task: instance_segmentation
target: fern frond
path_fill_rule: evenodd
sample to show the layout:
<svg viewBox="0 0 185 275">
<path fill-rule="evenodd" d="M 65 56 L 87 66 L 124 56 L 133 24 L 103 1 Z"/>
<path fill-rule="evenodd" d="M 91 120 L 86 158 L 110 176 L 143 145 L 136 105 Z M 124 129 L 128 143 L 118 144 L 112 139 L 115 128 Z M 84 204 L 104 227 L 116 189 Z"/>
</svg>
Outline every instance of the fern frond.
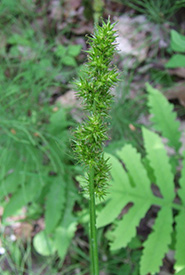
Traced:
<svg viewBox="0 0 185 275">
<path fill-rule="evenodd" d="M 176 232 L 176 247 L 175 258 L 176 260 L 175 265 L 175 269 L 177 272 L 184 268 L 185 268 L 185 211 L 182 210 L 178 215 L 175 220 L 176 222 L 176 228 L 175 226 Z"/>
<path fill-rule="evenodd" d="M 181 171 L 181 177 L 179 181 L 180 189 L 179 187 L 178 194 L 183 204 L 185 205 L 185 150 L 183 153 L 183 167 Z"/>
<path fill-rule="evenodd" d="M 153 194 L 147 172 L 142 163 L 141 156 L 131 145 L 125 145 L 117 154 L 124 165 L 124 166 L 114 157 L 109 155 L 110 162 L 113 163 L 111 171 L 112 181 L 109 189 L 110 193 L 105 206 L 98 215 L 98 226 L 100 227 L 108 224 L 114 222 L 116 227 L 108 234 L 111 250 L 115 250 L 126 246 L 136 234 L 136 229 L 140 221 L 145 215 L 152 205 L 157 205 L 161 207 L 152 232 L 148 239 L 144 244 L 144 249 L 141 264 L 141 275 L 152 274 L 158 271 L 159 267 L 171 241 L 173 214 L 172 209 L 174 207 L 183 212 L 183 206 L 177 205 L 177 208 L 173 202 L 175 196 L 174 183 L 174 179 L 169 162 L 169 158 L 166 152 L 161 139 L 158 135 L 144 128 L 142 130 L 144 139 L 144 143 L 147 155 L 147 159 L 150 163 L 151 169 L 153 169 L 156 181 L 155 183 L 158 185 L 163 196 L 163 198 L 158 197 Z M 125 215 L 120 219 L 114 221 L 116 217 L 121 213 L 121 207 L 124 208 L 128 203 L 132 203 L 133 205 Z"/>
<path fill-rule="evenodd" d="M 107 194 L 108 200 L 108 202 L 101 212 L 98 216 L 97 221 L 97 227 L 99 228 L 108 224 L 114 221 L 114 220 L 120 213 L 123 207 L 123 205 L 126 205 L 129 201 L 129 197 L 125 195 L 127 194 L 130 188 L 130 184 L 129 179 L 126 173 L 118 159 L 113 156 L 109 154 L 106 154 L 106 157 L 108 157 L 112 167 L 111 174 L 113 180 L 110 182 L 109 193 Z M 114 211 L 111 210 L 114 209 Z"/>
<path fill-rule="evenodd" d="M 134 206 L 129 210 L 128 214 L 123 217 L 119 222 L 115 230 L 111 232 L 111 239 L 115 239 L 114 240 L 110 245 L 111 250 L 115 250 L 126 246 L 136 234 L 136 228 L 139 224 L 140 220 L 144 217 L 146 213 L 149 209 L 151 204 L 150 202 L 151 201 L 146 199 L 145 201 L 142 199 L 138 199 L 138 198 L 134 200 Z"/>
<path fill-rule="evenodd" d="M 167 155 L 167 153 L 161 140 L 159 136 L 143 127 L 142 130 L 144 139 L 144 143 L 147 154 L 147 157 L 149 161 L 151 166 L 153 169 L 156 180 L 156 183 L 160 189 L 162 195 L 167 201 L 172 202 L 175 196 L 174 190 L 173 175 L 171 171 L 171 167 L 169 163 L 169 159 Z"/>
<path fill-rule="evenodd" d="M 176 114 L 173 110 L 173 105 L 169 103 L 162 93 L 161 93 L 156 89 L 155 89 L 148 83 L 146 84 L 147 92 L 149 93 L 148 100 L 148 105 L 150 109 L 150 113 L 154 116 L 150 119 L 154 124 L 154 126 L 157 130 L 162 132 L 162 135 L 168 139 L 169 146 L 173 147 L 176 151 L 177 153 L 181 146 L 180 137 L 181 136 L 179 130 L 180 125 L 179 121 L 176 120 Z"/>
<path fill-rule="evenodd" d="M 141 259 L 140 267 L 140 271 L 141 275 L 145 275 L 149 273 L 154 274 L 159 271 L 159 267 L 161 266 L 163 257 L 168 250 L 168 245 L 170 244 L 171 240 L 171 234 L 173 229 L 172 224 L 173 220 L 172 211 L 169 206 L 167 206 L 162 208 L 159 212 L 158 216 L 155 223 L 153 227 L 153 231 L 149 236 L 147 240 L 144 244 L 143 256 Z"/>
<path fill-rule="evenodd" d="M 111 238 L 115 239 L 111 245 L 111 250 L 117 249 L 124 246 L 129 243 L 136 233 L 136 227 L 138 226 L 140 219 L 144 217 L 145 213 L 147 212 L 155 198 L 151 191 L 150 184 L 147 174 L 141 162 L 141 157 L 139 153 L 131 145 L 127 145 L 121 149 L 118 153 L 119 157 L 124 163 L 128 171 L 129 177 L 120 162 L 113 156 L 109 156 L 112 167 L 111 171 L 112 179 L 112 184 L 110 188 L 110 194 L 109 199 L 106 205 L 99 214 L 97 219 L 98 223 L 98 227 L 100 227 L 113 222 L 116 217 L 121 212 L 121 208 L 124 208 L 129 202 L 133 202 L 134 204 L 127 215 L 123 217 L 121 221 L 119 221 L 117 226 L 115 230 L 111 233 Z M 134 180 L 134 186 L 132 185 Z"/>
<path fill-rule="evenodd" d="M 113 188 L 112 191 L 113 192 L 120 192 L 120 193 L 124 192 L 128 192 L 128 191 L 130 188 L 130 184 L 128 176 L 119 160 L 115 157 L 112 155 L 106 153 L 105 157 L 109 158 L 109 163 L 110 163 L 112 168 L 111 172 L 111 176 L 113 180 L 112 187 L 111 185 L 110 189 Z M 124 184 L 121 183 L 124 182 Z"/>
<path fill-rule="evenodd" d="M 128 144 L 118 153 L 119 158 L 125 163 L 126 167 L 129 172 L 130 177 L 132 178 L 135 186 L 139 193 L 141 189 L 142 191 L 142 195 L 143 193 L 148 196 L 153 193 L 151 193 L 150 182 L 147 175 L 146 171 L 142 163 L 141 162 L 141 156 L 136 150 L 134 147 Z M 139 181 L 139 186 L 138 184 Z"/>
<path fill-rule="evenodd" d="M 99 228 L 107 225 L 114 221 L 116 218 L 120 213 L 124 206 L 128 204 L 130 201 L 130 197 L 126 196 L 123 196 L 123 194 L 118 192 L 115 196 L 113 196 L 111 200 L 109 200 L 105 206 L 99 214 L 97 218 L 97 228 Z"/>
</svg>

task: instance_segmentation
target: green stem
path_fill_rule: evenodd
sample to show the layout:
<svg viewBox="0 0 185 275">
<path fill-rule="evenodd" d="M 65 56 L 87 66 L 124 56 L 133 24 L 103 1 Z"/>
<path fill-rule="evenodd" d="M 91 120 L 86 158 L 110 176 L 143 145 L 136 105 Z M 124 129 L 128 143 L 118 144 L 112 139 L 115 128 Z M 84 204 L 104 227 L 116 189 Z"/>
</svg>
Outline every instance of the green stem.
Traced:
<svg viewBox="0 0 185 275">
<path fill-rule="evenodd" d="M 89 203 L 90 217 L 90 246 L 91 264 L 91 274 L 94 275 L 99 275 L 99 271 L 98 254 L 97 238 L 96 219 L 95 198 L 94 189 L 94 168 L 92 167 L 90 167 L 90 180 L 89 185 L 90 199 Z"/>
<path fill-rule="evenodd" d="M 94 14 L 94 24 L 97 25 L 99 23 L 100 19 L 102 16 L 104 4 L 103 0 L 94 0 L 93 4 Z"/>
</svg>

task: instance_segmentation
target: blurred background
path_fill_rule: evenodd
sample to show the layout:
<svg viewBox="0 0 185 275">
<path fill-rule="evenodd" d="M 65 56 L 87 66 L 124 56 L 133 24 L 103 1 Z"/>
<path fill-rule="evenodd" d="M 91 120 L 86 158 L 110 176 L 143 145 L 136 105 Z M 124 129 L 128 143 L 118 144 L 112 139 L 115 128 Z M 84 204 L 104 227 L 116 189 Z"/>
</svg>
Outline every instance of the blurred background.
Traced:
<svg viewBox="0 0 185 275">
<path fill-rule="evenodd" d="M 86 55 L 88 35 L 93 34 L 94 24 L 110 17 L 112 22 L 117 22 L 115 28 L 118 32 L 118 52 L 113 61 L 120 71 L 120 82 L 112 91 L 114 95 L 110 118 L 108 122 L 110 139 L 107 141 L 105 151 L 114 155 L 116 151 L 128 142 L 135 146 L 139 152 L 143 155 L 143 144 L 140 127 L 144 125 L 150 127 L 149 115 L 146 97 L 145 83 L 149 82 L 163 93 L 168 100 L 174 104 L 182 129 L 184 129 L 185 107 L 185 29 L 185 1 L 165 0 L 93 0 L 0 0 L 0 218 L 0 274 L 49 274 L 89 274 L 88 213 L 88 201 L 84 198 L 76 178 L 77 175 L 83 174 L 82 168 L 75 160 L 71 146 L 72 134 L 77 124 L 82 122 L 84 115 L 80 101 L 76 98 L 74 81 L 83 74 L 83 67 L 87 59 Z M 97 231 L 101 257 L 101 275 L 105 274 L 116 275 L 139 274 L 139 260 L 141 256 L 142 239 L 151 231 L 152 214 L 145 225 L 140 225 L 139 234 L 129 246 L 113 253 L 109 250 L 104 228 Z M 173 274 L 174 259 L 171 254 L 166 256 L 163 267 L 160 274 Z"/>
</svg>

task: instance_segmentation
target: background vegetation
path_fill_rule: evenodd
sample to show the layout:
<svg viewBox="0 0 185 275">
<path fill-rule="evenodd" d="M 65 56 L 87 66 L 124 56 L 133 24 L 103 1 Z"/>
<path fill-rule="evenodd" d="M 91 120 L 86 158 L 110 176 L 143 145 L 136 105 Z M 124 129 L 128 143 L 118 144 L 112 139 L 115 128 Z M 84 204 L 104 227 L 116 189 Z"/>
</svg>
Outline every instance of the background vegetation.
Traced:
<svg viewBox="0 0 185 275">
<path fill-rule="evenodd" d="M 119 51 L 113 62 L 117 65 L 120 71 L 120 82 L 112 92 L 114 96 L 110 116 L 107 122 L 109 126 L 109 138 L 106 142 L 105 150 L 112 160 L 113 167 L 110 179 L 114 179 L 105 202 L 97 202 L 98 216 L 98 241 L 100 260 L 100 274 L 120 275 L 125 274 L 184 274 L 185 263 L 183 257 L 185 250 L 183 233 L 184 223 L 184 149 L 185 65 L 185 35 L 183 14 L 185 7 L 185 1 L 140 0 L 126 1 L 98 1 L 62 0 L 39 1 L 29 0 L 2 0 L 0 4 L 0 107 L 0 214 L 1 218 L 0 235 L 0 274 L 89 274 L 88 211 L 88 201 L 81 191 L 83 184 L 79 176 L 83 174 L 82 168 L 75 160 L 71 146 L 72 133 L 78 123 L 84 120 L 79 101 L 75 97 L 74 79 L 83 75 L 87 49 L 86 34 L 93 33 L 94 22 L 101 16 L 106 20 L 109 14 L 112 21 L 117 21 Z M 141 187 L 141 183 L 151 191 L 151 199 L 141 213 L 134 212 L 134 204 L 141 210 L 140 202 L 131 196 L 125 199 L 122 178 L 124 173 L 130 191 Z M 170 225 L 165 227 L 160 242 L 154 241 L 155 251 L 159 258 L 156 262 L 149 258 L 153 237 L 157 240 L 160 226 L 160 212 L 170 218 Z M 151 146 L 150 140 L 156 141 L 162 149 L 161 165 L 157 166 L 155 151 Z M 113 196 L 116 186 L 121 188 L 120 197 Z M 165 208 L 170 202 L 170 212 Z M 154 266 L 148 267 L 149 262 L 154 262 Z M 157 172 L 162 167 L 161 175 Z M 125 155 L 130 156 L 131 160 L 127 159 Z M 146 87 L 145 82 L 151 82 Z"/>
</svg>

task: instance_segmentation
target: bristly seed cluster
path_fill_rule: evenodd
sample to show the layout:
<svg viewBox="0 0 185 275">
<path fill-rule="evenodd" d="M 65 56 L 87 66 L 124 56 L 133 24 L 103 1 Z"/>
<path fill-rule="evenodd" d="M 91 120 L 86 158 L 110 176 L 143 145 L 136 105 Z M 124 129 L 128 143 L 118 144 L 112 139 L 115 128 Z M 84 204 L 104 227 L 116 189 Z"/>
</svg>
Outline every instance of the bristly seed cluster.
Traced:
<svg viewBox="0 0 185 275">
<path fill-rule="evenodd" d="M 87 169 L 87 189 L 88 191 L 89 178 L 90 174 L 89 173 L 91 167 L 94 167 L 94 175 L 95 195 L 101 199 L 106 193 L 106 187 L 108 179 L 108 175 L 110 168 L 105 157 L 104 159 L 103 148 L 104 143 L 108 138 L 106 133 L 107 131 L 107 127 L 105 119 L 108 115 L 108 113 L 112 99 L 112 95 L 110 93 L 110 88 L 116 84 L 118 75 L 117 70 L 111 63 L 111 62 L 116 51 L 116 45 L 115 41 L 116 37 L 116 31 L 113 30 L 115 24 L 111 24 L 109 18 L 107 22 L 108 23 L 102 22 L 102 26 L 97 26 L 94 35 L 89 38 L 90 49 L 87 51 L 88 55 L 88 61 L 86 64 L 86 78 L 81 78 L 77 83 L 79 97 L 83 99 L 84 108 L 90 113 L 86 121 L 80 125 L 78 127 L 75 133 L 75 148 L 79 161 L 84 164 Z"/>
</svg>

